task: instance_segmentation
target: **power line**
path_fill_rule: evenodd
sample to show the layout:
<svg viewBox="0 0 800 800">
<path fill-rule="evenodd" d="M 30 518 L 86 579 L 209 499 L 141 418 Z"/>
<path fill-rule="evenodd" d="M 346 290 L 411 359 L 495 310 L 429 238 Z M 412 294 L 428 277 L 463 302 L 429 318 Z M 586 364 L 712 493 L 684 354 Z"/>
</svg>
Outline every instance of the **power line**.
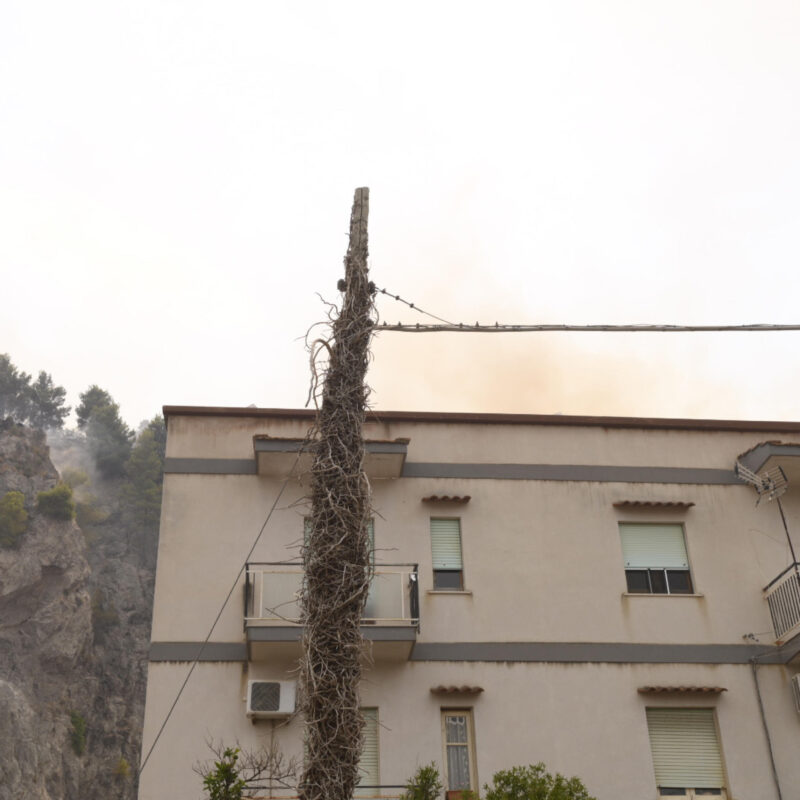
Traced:
<svg viewBox="0 0 800 800">
<path fill-rule="evenodd" d="M 284 491 L 290 480 L 299 461 L 300 454 L 299 452 L 293 466 L 283 483 L 268 513 L 264 522 L 240 568 L 233 583 L 220 608 L 202 644 L 161 725 L 138 771 L 137 777 L 140 778 L 170 718 L 214 631 L 245 569 L 247 564 L 271 518 Z"/>
<path fill-rule="evenodd" d="M 437 320 L 441 324 L 437 325 L 416 323 L 412 324 L 397 323 L 391 324 L 384 322 L 376 326 L 376 331 L 425 332 L 511 333 L 518 332 L 623 332 L 646 333 L 660 332 L 671 333 L 700 332 L 755 332 L 800 331 L 800 324 L 752 324 L 718 325 L 616 324 L 577 325 L 561 324 L 481 324 L 453 323 L 429 312 L 425 311 L 415 304 L 384 288 L 376 290 L 418 312 Z"/>
<path fill-rule="evenodd" d="M 429 312 L 425 311 L 415 304 L 408 301 L 396 294 L 390 292 L 384 288 L 378 288 L 377 291 L 392 298 L 397 301 L 406 305 L 410 308 L 418 312 L 437 320 L 446 325 L 453 325 L 455 324 L 444 319 Z"/>
<path fill-rule="evenodd" d="M 436 325 L 426 324 L 388 324 L 384 322 L 376 326 L 376 331 L 393 331 L 422 333 L 433 332 L 507 333 L 534 332 L 621 332 L 644 333 L 729 332 L 755 332 L 800 331 L 800 324 L 770 324 L 709 325 L 624 324 L 620 325 L 605 324 L 589 325 L 549 324 L 478 324 L 452 323 Z"/>
</svg>

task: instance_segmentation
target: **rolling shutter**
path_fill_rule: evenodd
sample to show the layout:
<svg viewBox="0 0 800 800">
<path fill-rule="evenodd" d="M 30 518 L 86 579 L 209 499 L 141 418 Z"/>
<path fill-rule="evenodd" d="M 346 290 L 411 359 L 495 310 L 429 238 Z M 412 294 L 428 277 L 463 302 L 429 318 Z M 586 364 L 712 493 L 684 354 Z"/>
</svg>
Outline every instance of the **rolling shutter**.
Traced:
<svg viewBox="0 0 800 800">
<path fill-rule="evenodd" d="M 460 520 L 456 519 L 445 519 L 431 518 L 430 522 L 433 562 L 433 570 L 462 570 L 462 562 Z"/>
<path fill-rule="evenodd" d="M 363 708 L 362 712 L 365 720 L 363 749 L 359 763 L 359 785 L 366 787 L 375 787 L 380 785 L 379 764 L 378 729 L 378 708 Z M 374 797 L 378 792 L 374 789 L 365 788 L 356 793 Z"/>
<path fill-rule="evenodd" d="M 689 568 L 683 529 L 681 524 L 638 524 L 620 523 L 619 527 L 625 567 L 631 569 L 654 568 L 677 569 L 685 570 Z"/>
<path fill-rule="evenodd" d="M 647 708 L 646 712 L 657 787 L 722 789 L 725 784 L 713 709 L 661 709 Z"/>
</svg>

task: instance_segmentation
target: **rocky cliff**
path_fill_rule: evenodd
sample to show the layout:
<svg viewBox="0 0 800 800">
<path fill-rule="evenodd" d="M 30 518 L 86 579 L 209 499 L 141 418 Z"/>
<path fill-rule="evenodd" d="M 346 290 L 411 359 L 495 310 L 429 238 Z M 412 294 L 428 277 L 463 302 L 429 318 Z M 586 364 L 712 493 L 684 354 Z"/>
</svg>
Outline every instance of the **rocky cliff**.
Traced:
<svg viewBox="0 0 800 800">
<path fill-rule="evenodd" d="M 0 800 L 98 800 L 135 798 L 145 687 L 154 568 L 155 534 L 134 530 L 121 512 L 118 484 L 96 480 L 90 502 L 83 503 L 82 528 L 72 519 L 55 519 L 37 510 L 37 493 L 53 488 L 60 480 L 43 433 L 6 421 L 0 423 L 0 498 L 11 490 L 23 493 L 29 522 L 16 547 L 0 549 Z M 81 437 L 62 437 L 54 447 L 54 458 L 61 468 L 82 460 Z"/>
</svg>

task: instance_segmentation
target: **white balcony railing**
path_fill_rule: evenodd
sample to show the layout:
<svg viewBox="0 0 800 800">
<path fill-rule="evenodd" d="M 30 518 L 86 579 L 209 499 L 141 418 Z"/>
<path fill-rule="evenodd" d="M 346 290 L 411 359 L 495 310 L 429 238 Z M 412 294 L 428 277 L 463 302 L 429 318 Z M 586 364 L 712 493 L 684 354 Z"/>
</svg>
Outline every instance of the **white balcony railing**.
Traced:
<svg viewBox="0 0 800 800">
<path fill-rule="evenodd" d="M 257 626 L 266 625 L 301 625 L 300 593 L 302 586 L 303 574 L 302 565 L 287 563 L 248 563 L 246 577 L 245 624 Z M 375 565 L 363 618 L 364 624 L 389 625 L 417 625 L 419 620 L 417 566 L 410 564 Z"/>
<path fill-rule="evenodd" d="M 795 634 L 800 633 L 800 564 L 795 562 L 785 570 L 764 589 L 764 595 L 769 607 L 774 629 L 776 642 L 780 644 L 792 638 Z"/>
</svg>

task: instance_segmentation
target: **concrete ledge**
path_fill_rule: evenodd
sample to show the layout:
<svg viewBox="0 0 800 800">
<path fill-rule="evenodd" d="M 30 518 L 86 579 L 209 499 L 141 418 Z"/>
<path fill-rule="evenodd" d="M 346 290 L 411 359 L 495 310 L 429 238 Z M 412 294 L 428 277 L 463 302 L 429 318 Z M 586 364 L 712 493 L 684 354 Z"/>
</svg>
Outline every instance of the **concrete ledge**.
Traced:
<svg viewBox="0 0 800 800">
<path fill-rule="evenodd" d="M 435 463 L 411 462 L 405 464 L 401 477 L 408 478 L 441 478 L 566 481 L 688 484 L 725 485 L 743 485 L 732 470 L 703 468 L 585 465 L 511 464 Z"/>
<path fill-rule="evenodd" d="M 155 662 L 176 661 L 233 662 L 247 662 L 247 647 L 245 643 L 208 642 L 204 645 L 200 642 L 151 642 L 148 661 Z"/>
<path fill-rule="evenodd" d="M 226 459 L 204 458 L 173 458 L 165 458 L 164 473 L 181 474 L 223 474 L 256 475 L 256 459 Z"/>
<path fill-rule="evenodd" d="M 785 664 L 797 655 L 800 650 L 800 638 L 782 647 L 758 645 L 720 644 L 671 644 L 536 642 L 488 642 L 414 643 L 409 661 L 554 663 L 608 663 L 631 664 L 641 663 L 710 664 L 748 664 L 755 658 L 759 664 Z M 210 642 L 204 646 L 199 642 L 152 642 L 148 659 L 152 662 L 179 661 L 227 662 L 247 662 L 247 645 L 243 643 Z M 299 642 L 302 628 L 284 626 L 248 629 L 248 640 L 252 642 Z M 410 626 L 363 627 L 364 637 L 371 641 L 415 642 L 416 629 Z"/>
<path fill-rule="evenodd" d="M 583 643 L 561 642 L 469 642 L 465 643 L 416 643 L 410 661 L 539 662 L 580 663 L 617 663 L 748 664 L 755 656 L 761 664 L 784 663 L 786 656 L 775 647 L 757 645 L 699 644 Z"/>
<path fill-rule="evenodd" d="M 297 642 L 301 640 L 303 630 L 301 626 L 251 626 L 246 629 L 248 642 Z M 361 630 L 364 638 L 370 641 L 416 641 L 416 628 L 410 625 L 394 626 L 362 625 Z"/>
</svg>

